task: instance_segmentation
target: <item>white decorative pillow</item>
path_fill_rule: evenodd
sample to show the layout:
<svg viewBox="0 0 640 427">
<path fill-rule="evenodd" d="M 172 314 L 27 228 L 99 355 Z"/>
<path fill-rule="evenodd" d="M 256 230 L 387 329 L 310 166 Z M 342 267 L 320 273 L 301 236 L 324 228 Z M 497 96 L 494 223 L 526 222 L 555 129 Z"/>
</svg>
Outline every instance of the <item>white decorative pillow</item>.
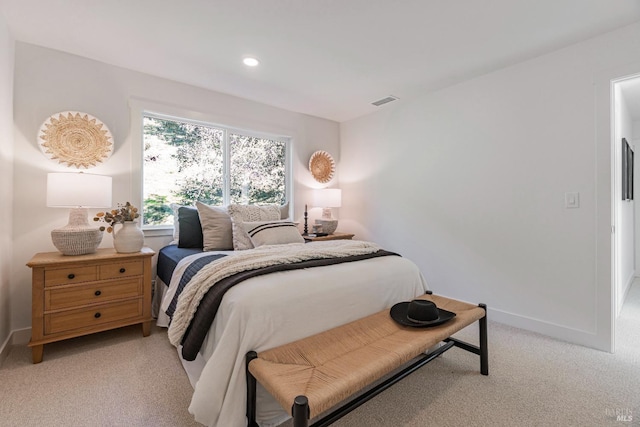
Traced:
<svg viewBox="0 0 640 427">
<path fill-rule="evenodd" d="M 233 204 L 226 207 L 232 221 L 233 246 L 234 250 L 243 250 L 250 249 L 254 247 L 249 236 L 242 225 L 243 222 L 270 221 L 280 220 L 281 216 L 280 207 L 276 205 L 267 205 L 263 206 L 253 205 L 241 205 Z"/>
<path fill-rule="evenodd" d="M 211 206 L 200 202 L 196 202 L 196 206 L 202 228 L 203 240 L 203 247 L 204 251 L 221 250 L 229 250 L 233 249 L 233 239 L 231 218 L 227 211 L 222 207 Z"/>
<path fill-rule="evenodd" d="M 280 212 L 281 214 L 280 219 L 288 219 L 289 217 L 289 202 L 288 202 L 281 206 L 280 207 Z"/>
<path fill-rule="evenodd" d="M 296 243 L 304 243 L 304 239 L 301 235 L 295 223 L 285 220 L 277 221 L 243 222 L 242 226 L 247 233 L 254 247 L 266 245 L 272 245 Z"/>
</svg>

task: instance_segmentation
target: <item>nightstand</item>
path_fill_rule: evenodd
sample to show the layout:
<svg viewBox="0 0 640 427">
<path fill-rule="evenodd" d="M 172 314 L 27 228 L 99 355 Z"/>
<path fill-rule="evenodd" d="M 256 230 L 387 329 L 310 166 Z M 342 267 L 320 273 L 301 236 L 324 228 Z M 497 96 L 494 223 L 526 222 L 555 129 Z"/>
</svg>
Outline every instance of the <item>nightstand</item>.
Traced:
<svg viewBox="0 0 640 427">
<path fill-rule="evenodd" d="M 354 234 L 337 232 L 326 236 L 317 237 L 313 237 L 309 235 L 303 235 L 302 237 L 308 242 L 318 241 L 339 240 L 349 240 L 353 238 Z"/>
<path fill-rule="evenodd" d="M 26 264 L 32 269 L 32 331 L 31 340 L 28 345 L 32 348 L 33 363 L 42 362 L 44 344 L 130 325 L 141 324 L 143 336 L 149 336 L 152 319 L 151 312 L 151 261 L 154 251 L 148 248 L 143 248 L 139 253 L 118 253 L 113 249 L 98 249 L 95 253 L 77 256 L 65 256 L 58 252 L 38 253 Z"/>
</svg>

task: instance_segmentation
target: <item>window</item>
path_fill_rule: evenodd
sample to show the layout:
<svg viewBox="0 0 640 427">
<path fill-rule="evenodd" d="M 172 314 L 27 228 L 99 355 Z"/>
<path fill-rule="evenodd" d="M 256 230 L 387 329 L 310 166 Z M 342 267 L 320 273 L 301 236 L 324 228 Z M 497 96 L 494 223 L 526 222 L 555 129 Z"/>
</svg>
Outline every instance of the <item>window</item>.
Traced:
<svg viewBox="0 0 640 427">
<path fill-rule="evenodd" d="M 173 215 L 170 205 L 174 203 L 181 205 L 194 205 L 196 201 L 216 205 L 225 205 L 230 203 L 247 204 L 284 204 L 286 200 L 288 138 L 275 137 L 181 119 L 169 118 L 148 114 L 143 114 L 143 223 L 148 226 L 173 225 Z"/>
</svg>

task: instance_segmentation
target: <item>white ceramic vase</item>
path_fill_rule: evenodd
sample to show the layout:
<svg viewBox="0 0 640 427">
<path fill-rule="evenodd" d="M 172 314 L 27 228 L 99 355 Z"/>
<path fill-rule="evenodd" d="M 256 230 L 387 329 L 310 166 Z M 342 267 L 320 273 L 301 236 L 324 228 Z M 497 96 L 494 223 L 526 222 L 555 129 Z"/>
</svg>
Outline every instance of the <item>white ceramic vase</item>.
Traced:
<svg viewBox="0 0 640 427">
<path fill-rule="evenodd" d="M 137 223 L 133 221 L 125 221 L 120 228 L 116 232 L 115 225 L 113 230 L 114 248 L 119 253 L 131 253 L 140 251 L 144 244 L 144 233 L 137 227 Z"/>
</svg>

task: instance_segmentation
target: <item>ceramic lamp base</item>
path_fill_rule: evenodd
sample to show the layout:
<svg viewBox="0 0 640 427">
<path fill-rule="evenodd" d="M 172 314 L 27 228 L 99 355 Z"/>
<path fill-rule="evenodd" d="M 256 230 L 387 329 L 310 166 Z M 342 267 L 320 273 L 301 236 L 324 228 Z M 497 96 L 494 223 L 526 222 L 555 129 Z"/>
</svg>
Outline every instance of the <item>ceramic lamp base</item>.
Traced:
<svg viewBox="0 0 640 427">
<path fill-rule="evenodd" d="M 89 226 L 87 215 L 87 209 L 83 208 L 75 208 L 70 211 L 68 224 L 62 228 L 56 229 L 51 232 L 52 241 L 55 247 L 64 255 L 81 255 L 95 253 L 102 240 L 103 232 L 98 228 Z"/>
<path fill-rule="evenodd" d="M 336 231 L 338 223 L 338 220 L 334 219 L 318 219 L 314 222 L 322 226 L 322 231 L 323 233 L 332 234 Z"/>
<path fill-rule="evenodd" d="M 51 235 L 54 246 L 64 255 L 81 255 L 95 253 L 102 240 L 103 232 L 96 228 L 76 229 L 77 230 L 62 228 L 51 231 Z"/>
</svg>

